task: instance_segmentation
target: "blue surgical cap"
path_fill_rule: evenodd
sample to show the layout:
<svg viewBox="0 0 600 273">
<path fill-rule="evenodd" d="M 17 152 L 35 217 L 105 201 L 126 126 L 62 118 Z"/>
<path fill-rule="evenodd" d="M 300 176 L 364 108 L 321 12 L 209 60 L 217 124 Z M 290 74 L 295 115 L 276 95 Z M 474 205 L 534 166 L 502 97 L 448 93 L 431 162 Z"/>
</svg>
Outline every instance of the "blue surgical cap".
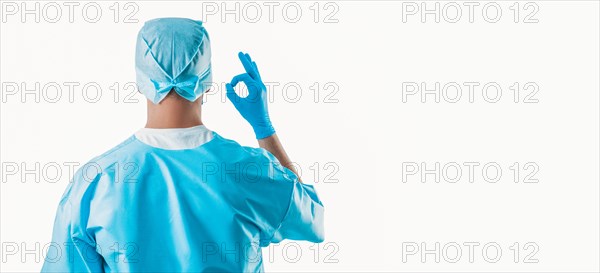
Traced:
<svg viewBox="0 0 600 273">
<path fill-rule="evenodd" d="M 210 86 L 212 79 L 211 64 L 210 60 L 211 56 L 210 41 L 207 32 L 200 21 L 182 18 L 160 18 L 147 21 L 139 32 L 137 39 L 136 52 L 136 77 L 139 91 L 155 104 L 163 100 L 172 89 L 182 97 L 190 101 L 196 101 Z"/>
</svg>

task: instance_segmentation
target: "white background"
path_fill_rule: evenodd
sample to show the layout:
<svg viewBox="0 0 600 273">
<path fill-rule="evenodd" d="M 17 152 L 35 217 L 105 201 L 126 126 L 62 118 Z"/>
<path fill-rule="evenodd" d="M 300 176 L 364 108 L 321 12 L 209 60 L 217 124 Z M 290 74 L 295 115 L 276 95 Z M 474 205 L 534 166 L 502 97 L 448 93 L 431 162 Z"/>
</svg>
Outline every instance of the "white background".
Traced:
<svg viewBox="0 0 600 273">
<path fill-rule="evenodd" d="M 134 49 L 136 34 L 146 20 L 158 17 L 185 17 L 203 20 L 212 40 L 214 80 L 221 83 L 244 71 L 235 54 L 241 50 L 249 52 L 258 64 L 264 80 L 280 84 L 272 92 L 270 112 L 277 131 L 293 161 L 298 162 L 306 182 L 315 183 L 326 208 L 326 242 L 318 246 L 302 243 L 272 249 L 272 258 L 265 257 L 266 271 L 599 271 L 599 25 L 599 1 L 554 1 L 520 2 L 518 18 L 514 14 L 514 1 L 493 1 L 503 11 L 496 23 L 486 22 L 496 16 L 492 7 L 484 17 L 481 8 L 489 2 L 475 2 L 472 23 L 465 2 L 439 2 L 441 16 L 438 24 L 433 15 L 414 14 L 402 19 L 410 4 L 392 1 L 322 2 L 297 2 L 303 13 L 294 24 L 294 7 L 284 13 L 279 2 L 271 21 L 264 2 L 239 2 L 240 19 L 224 14 L 219 2 L 133 1 L 130 7 L 112 2 L 98 2 L 103 12 L 96 23 L 85 22 L 96 15 L 82 16 L 82 1 L 74 9 L 73 22 L 69 22 L 68 7 L 58 1 L 63 17 L 51 24 L 56 8 L 40 1 L 40 22 L 19 10 L 12 16 L 4 2 L 0 29 L 2 98 L 1 113 L 1 211 L 2 271 L 40 271 L 45 244 L 50 241 L 56 206 L 68 182 L 66 162 L 82 164 L 124 140 L 145 123 L 145 101 L 143 95 L 132 96 L 137 103 L 125 103 L 125 97 L 135 92 L 122 86 L 135 80 Z M 209 128 L 244 145 L 256 146 L 253 132 L 216 87 L 203 106 L 203 120 Z M 455 82 L 462 86 L 463 95 L 455 104 L 442 97 L 437 104 L 432 93 L 422 103 L 420 93 L 407 97 L 406 83 L 425 83 L 427 89 L 434 89 L 436 81 L 442 86 Z M 413 163 L 433 170 L 437 161 L 441 170 L 453 161 L 463 167 L 460 181 L 451 183 L 453 167 L 436 183 L 433 175 L 410 174 L 403 183 L 403 167 Z M 482 86 L 496 82 L 502 89 L 502 97 L 495 103 L 485 101 Z M 435 262 L 435 254 L 407 255 L 407 245 L 423 245 L 434 254 L 437 241 L 441 261 Z M 489 182 L 495 175 L 492 168 L 484 178 L 481 167 L 493 161 L 503 170 L 499 182 Z M 102 88 L 100 101 L 93 102 L 93 87 L 85 97 L 82 85 L 95 82 Z M 539 87 L 532 103 L 524 103 L 528 81 Z M 469 182 L 466 162 L 477 162 L 473 182 Z M 495 263 L 494 247 L 482 254 L 485 245 L 501 246 L 502 254 Z M 470 103 L 465 82 L 478 82 Z M 520 83 L 521 95 L 516 104 L 513 100 L 513 83 Z M 536 183 L 522 183 L 537 165 Z M 519 183 L 514 182 L 513 162 L 520 162 Z M 60 165 L 62 173 L 57 182 L 47 181 L 56 176 L 54 165 Z M 76 82 L 71 103 L 66 82 Z M 470 263 L 467 242 L 477 243 Z M 450 23 L 455 16 L 456 6 L 461 7 L 462 17 L 455 23 Z M 60 85 L 62 97 L 55 103 L 56 90 L 51 83 Z M 257 23 L 252 22 L 258 5 L 263 15 Z M 293 84 L 301 87 L 301 96 L 296 102 Z M 116 103 L 111 85 L 120 84 Z M 455 263 L 456 244 L 463 253 Z M 207 14 L 208 6 L 219 8 L 215 14 Z M 319 83 L 319 96 L 315 98 L 314 83 Z M 517 262 L 513 245 L 519 243 Z M 25 96 L 21 84 L 32 91 Z M 427 2 L 427 8 L 433 9 L 436 2 Z M 303 254 L 296 258 L 297 246 Z M 121 11 L 115 20 L 115 8 Z"/>
</svg>

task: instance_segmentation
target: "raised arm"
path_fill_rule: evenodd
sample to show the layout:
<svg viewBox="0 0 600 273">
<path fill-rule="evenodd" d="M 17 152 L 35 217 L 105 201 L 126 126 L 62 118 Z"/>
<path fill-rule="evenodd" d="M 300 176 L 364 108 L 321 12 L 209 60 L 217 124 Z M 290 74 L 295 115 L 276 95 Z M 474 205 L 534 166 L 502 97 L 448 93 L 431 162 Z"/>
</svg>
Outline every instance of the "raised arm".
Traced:
<svg viewBox="0 0 600 273">
<path fill-rule="evenodd" d="M 231 83 L 226 85 L 228 98 L 233 104 L 241 115 L 247 120 L 252 127 L 254 131 L 260 147 L 265 149 L 275 156 L 283 166 L 298 174 L 277 136 L 269 118 L 266 88 L 260 76 L 256 63 L 251 59 L 249 55 L 239 52 L 238 56 L 246 72 L 236 76 L 232 79 Z M 239 97 L 235 92 L 234 87 L 240 82 L 244 82 L 248 89 L 248 96 L 244 98 Z"/>
<path fill-rule="evenodd" d="M 289 169 L 297 175 L 300 180 L 300 176 L 289 158 L 282 145 L 276 133 L 266 138 L 258 139 L 259 147 L 264 148 L 276 157 L 279 161 L 281 165 Z"/>
</svg>

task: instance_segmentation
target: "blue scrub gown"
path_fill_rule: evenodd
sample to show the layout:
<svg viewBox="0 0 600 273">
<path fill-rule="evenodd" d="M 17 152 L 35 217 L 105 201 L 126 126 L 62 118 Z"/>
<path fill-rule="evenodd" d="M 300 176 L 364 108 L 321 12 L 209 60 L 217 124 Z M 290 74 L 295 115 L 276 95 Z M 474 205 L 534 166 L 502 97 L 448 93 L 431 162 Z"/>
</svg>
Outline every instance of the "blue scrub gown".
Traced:
<svg viewBox="0 0 600 273">
<path fill-rule="evenodd" d="M 147 145 L 134 136 L 80 168 L 69 185 L 60 202 L 55 221 L 52 242 L 48 250 L 42 272 L 263 272 L 261 248 L 286 239 L 322 242 L 324 238 L 323 221 L 323 206 L 313 186 L 301 183 L 293 172 L 279 164 L 275 157 L 264 149 L 244 147 L 213 132 L 213 138 L 199 147 L 179 150 L 167 150 Z"/>
</svg>

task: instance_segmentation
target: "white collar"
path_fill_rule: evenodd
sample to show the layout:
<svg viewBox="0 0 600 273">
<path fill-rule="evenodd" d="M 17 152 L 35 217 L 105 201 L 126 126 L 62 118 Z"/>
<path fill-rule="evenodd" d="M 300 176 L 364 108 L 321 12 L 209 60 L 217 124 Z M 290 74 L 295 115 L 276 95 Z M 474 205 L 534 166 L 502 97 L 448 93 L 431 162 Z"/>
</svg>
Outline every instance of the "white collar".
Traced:
<svg viewBox="0 0 600 273">
<path fill-rule="evenodd" d="M 142 128 L 135 133 L 135 137 L 140 141 L 148 145 L 158 148 L 170 150 L 175 150 L 195 148 L 213 139 L 213 133 L 203 125 L 199 125 L 194 127 L 184 128 L 167 128 L 163 129 L 153 128 Z"/>
</svg>

